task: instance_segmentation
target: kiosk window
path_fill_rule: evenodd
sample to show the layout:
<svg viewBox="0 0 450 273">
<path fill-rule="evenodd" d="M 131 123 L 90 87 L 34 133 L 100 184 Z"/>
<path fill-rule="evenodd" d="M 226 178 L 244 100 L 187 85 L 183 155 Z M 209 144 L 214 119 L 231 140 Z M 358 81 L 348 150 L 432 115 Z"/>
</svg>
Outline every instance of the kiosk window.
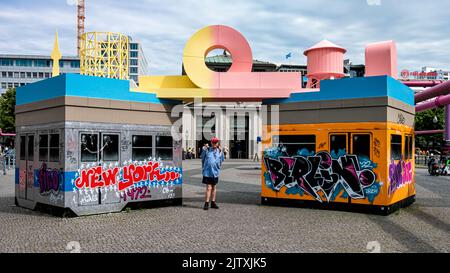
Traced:
<svg viewBox="0 0 450 273">
<path fill-rule="evenodd" d="M 396 135 L 392 134 L 391 137 L 391 159 L 394 160 L 401 160 L 402 156 L 402 136 L 400 135 Z"/>
<path fill-rule="evenodd" d="M 60 158 L 59 157 L 60 152 L 59 143 L 59 134 L 50 134 L 50 138 L 49 153 L 50 156 L 49 161 L 52 162 L 59 162 Z"/>
<path fill-rule="evenodd" d="M 108 134 L 104 134 L 102 138 L 103 155 L 102 158 L 105 161 L 119 161 L 119 137 L 118 135 Z"/>
<path fill-rule="evenodd" d="M 342 155 L 342 151 L 344 154 L 348 152 L 347 151 L 346 146 L 347 148 L 347 135 L 343 134 L 332 134 L 330 137 L 330 153 L 333 155 Z"/>
<path fill-rule="evenodd" d="M 160 158 L 163 160 L 172 160 L 173 158 L 173 150 L 172 152 L 173 146 L 173 140 L 171 136 L 156 136 L 156 158 Z"/>
<path fill-rule="evenodd" d="M 20 139 L 20 160 L 26 160 L 26 140 L 25 136 L 21 136 Z"/>
<path fill-rule="evenodd" d="M 98 161 L 98 135 L 96 134 L 81 134 L 80 139 L 81 145 L 81 162 L 93 162 Z"/>
<path fill-rule="evenodd" d="M 273 140 L 274 144 L 285 148 L 288 155 L 291 156 L 300 155 L 304 156 L 311 155 L 315 153 L 316 143 L 316 135 L 282 135 L 280 136 L 275 136 Z"/>
<path fill-rule="evenodd" d="M 44 161 L 44 162 L 48 161 L 48 135 L 46 134 L 44 135 L 39 135 L 39 161 Z"/>
<path fill-rule="evenodd" d="M 371 138 L 369 134 L 353 134 L 352 137 L 352 152 L 354 155 L 361 156 L 365 156 L 370 159 L 371 145 Z"/>
<path fill-rule="evenodd" d="M 33 135 L 29 135 L 28 138 L 28 149 L 27 160 L 32 161 L 34 160 L 34 137 Z"/>
<path fill-rule="evenodd" d="M 412 159 L 413 153 L 413 137 L 411 136 L 405 136 L 405 150 L 404 155 L 405 153 L 405 159 Z"/>
<path fill-rule="evenodd" d="M 133 135 L 132 138 L 132 160 L 145 160 L 151 157 L 152 157 L 152 136 L 138 135 Z"/>
</svg>

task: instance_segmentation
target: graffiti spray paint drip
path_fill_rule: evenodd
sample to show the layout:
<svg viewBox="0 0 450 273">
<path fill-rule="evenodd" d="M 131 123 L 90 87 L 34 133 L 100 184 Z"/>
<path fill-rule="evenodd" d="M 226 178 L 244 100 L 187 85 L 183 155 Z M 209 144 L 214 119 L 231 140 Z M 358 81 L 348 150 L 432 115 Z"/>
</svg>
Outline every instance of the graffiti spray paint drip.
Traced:
<svg viewBox="0 0 450 273">
<path fill-rule="evenodd" d="M 266 177 L 270 179 L 272 183 L 272 188 L 276 191 L 280 191 L 283 186 L 289 188 L 298 187 L 303 191 L 315 198 L 318 202 L 323 202 L 322 198 L 319 193 L 320 190 L 328 202 L 336 197 L 336 193 L 343 189 L 352 199 L 363 199 L 370 196 L 371 202 L 379 192 L 379 184 L 375 183 L 376 177 L 375 173 L 368 167 L 372 164 L 366 164 L 362 167 L 356 155 L 345 155 L 341 156 L 337 159 L 333 159 L 328 152 L 324 151 L 312 156 L 296 156 L 292 157 L 284 156 L 273 158 L 266 156 L 263 160 L 268 173 Z"/>
</svg>

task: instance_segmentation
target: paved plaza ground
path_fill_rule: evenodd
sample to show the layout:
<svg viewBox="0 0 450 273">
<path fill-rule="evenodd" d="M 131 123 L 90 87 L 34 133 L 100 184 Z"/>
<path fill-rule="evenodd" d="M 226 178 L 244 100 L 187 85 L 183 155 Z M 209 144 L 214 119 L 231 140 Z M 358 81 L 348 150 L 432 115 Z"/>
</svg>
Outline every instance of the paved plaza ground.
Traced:
<svg viewBox="0 0 450 273">
<path fill-rule="evenodd" d="M 0 252 L 69 252 L 72 246 L 79 247 L 80 252 L 369 252 L 378 247 L 381 252 L 450 252 L 450 177 L 430 177 L 424 169 L 417 169 L 417 199 L 416 203 L 389 216 L 380 216 L 346 212 L 296 208 L 260 206 L 260 171 L 257 164 L 247 161 L 226 161 L 218 189 L 218 202 L 220 210 L 202 211 L 204 187 L 201 183 L 200 160 L 186 160 L 184 164 L 183 206 L 136 210 L 100 215 L 71 218 L 60 218 L 39 212 L 16 207 L 14 203 L 14 184 L 12 171 L 6 176 L 0 175 Z"/>
</svg>

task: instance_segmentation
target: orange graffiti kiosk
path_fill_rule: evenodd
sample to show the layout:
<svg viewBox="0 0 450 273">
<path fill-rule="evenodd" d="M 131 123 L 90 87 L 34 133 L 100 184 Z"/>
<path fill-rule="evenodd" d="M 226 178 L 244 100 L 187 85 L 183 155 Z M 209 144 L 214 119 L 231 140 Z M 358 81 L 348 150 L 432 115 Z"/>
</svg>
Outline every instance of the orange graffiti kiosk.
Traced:
<svg viewBox="0 0 450 273">
<path fill-rule="evenodd" d="M 388 76 L 363 77 L 321 81 L 321 91 L 293 94 L 287 99 L 272 99 L 262 102 L 270 108 L 276 105 L 280 108 L 277 116 L 274 112 L 268 118 L 264 127 L 261 198 L 263 204 L 288 204 L 312 207 L 351 210 L 388 214 L 398 208 L 413 203 L 415 199 L 414 162 L 414 96 L 412 90 L 398 81 Z"/>
</svg>

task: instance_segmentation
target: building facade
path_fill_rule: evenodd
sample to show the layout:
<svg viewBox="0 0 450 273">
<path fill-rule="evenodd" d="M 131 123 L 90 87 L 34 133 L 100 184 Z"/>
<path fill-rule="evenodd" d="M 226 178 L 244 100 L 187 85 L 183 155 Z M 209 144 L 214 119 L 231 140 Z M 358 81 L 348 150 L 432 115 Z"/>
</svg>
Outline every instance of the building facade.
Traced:
<svg viewBox="0 0 450 273">
<path fill-rule="evenodd" d="M 7 89 L 19 87 L 31 83 L 52 77 L 52 72 L 53 62 L 50 56 L 38 55 L 22 55 L 0 54 L 0 94 L 4 93 Z M 130 56 L 129 75 L 129 79 L 135 81 L 138 85 L 138 75 L 144 75 L 148 74 L 148 64 L 141 44 L 137 42 L 130 42 L 129 51 Z M 74 74 L 80 74 L 80 58 L 76 56 L 63 56 L 59 62 L 61 74 L 69 73 Z"/>
<path fill-rule="evenodd" d="M 227 148 L 228 152 L 227 158 L 244 159 L 250 159 L 254 158 L 255 154 L 262 151 L 261 143 L 257 140 L 262 136 L 262 130 L 263 118 L 265 109 L 261 108 L 261 102 L 244 101 L 246 102 L 211 102 L 191 103 L 185 104 L 183 116 L 183 134 L 184 140 L 182 144 L 184 150 L 193 149 L 199 155 L 202 147 L 212 136 L 216 136 L 220 138 L 222 147 Z M 302 86 L 306 88 L 307 78 L 307 66 L 299 64 L 278 64 L 257 60 L 253 60 L 252 72 L 300 72 L 302 76 Z M 222 54 L 205 58 L 205 64 L 212 70 L 218 72 L 226 72 L 230 67 L 232 63 L 232 57 L 225 52 Z M 344 71 L 347 77 L 364 77 L 364 65 L 354 65 L 348 61 L 344 65 Z M 181 74 L 185 75 L 184 67 Z"/>
<path fill-rule="evenodd" d="M 7 89 L 19 87 L 31 83 L 52 77 L 52 72 L 53 62 L 49 56 L 33 55 L 14 55 L 0 54 L 0 94 L 5 92 Z M 60 70 L 61 73 L 72 73 L 79 74 L 80 62 L 78 57 L 63 56 L 59 62 Z"/>
<path fill-rule="evenodd" d="M 262 115 L 261 102 L 254 101 L 236 102 L 194 102 L 185 104 L 183 115 L 183 136 L 184 140 L 182 144 L 184 150 L 193 149 L 198 157 L 205 142 L 208 143 L 212 136 L 216 136 L 220 138 L 222 147 L 228 151 L 227 158 L 244 159 L 251 159 L 258 152 L 262 152 L 260 144 L 257 140 L 262 134 Z M 218 72 L 226 72 L 230 67 L 232 63 L 232 57 L 224 52 L 224 54 L 205 58 L 205 64 L 212 70 Z M 277 72 L 277 65 L 272 63 L 257 60 L 253 60 L 252 72 Z M 184 67 L 181 74 L 185 75 Z"/>
<path fill-rule="evenodd" d="M 135 42 L 133 42 L 130 37 L 130 41 L 129 50 L 130 51 L 129 60 L 129 79 L 134 81 L 137 84 L 139 84 L 138 80 L 138 76 L 141 75 L 148 75 L 148 63 L 143 50 L 142 45 L 141 43 Z"/>
<path fill-rule="evenodd" d="M 422 67 L 420 71 L 410 71 L 406 69 L 403 69 L 400 74 L 400 78 L 403 80 L 430 80 L 446 81 L 450 80 L 450 71 L 445 70 L 437 68 L 425 66 L 426 67 Z"/>
<path fill-rule="evenodd" d="M 289 64 L 282 64 L 278 66 L 277 67 L 277 72 L 297 72 L 301 73 L 302 79 L 302 87 L 305 88 L 307 83 L 307 65 Z"/>
<path fill-rule="evenodd" d="M 182 145 L 185 150 L 194 149 L 197 156 L 201 153 L 203 145 L 209 142 L 214 135 L 221 140 L 221 145 L 227 152 L 227 158 L 244 159 L 251 159 L 256 153 L 261 151 L 260 143 L 256 140 L 262 135 L 262 111 L 260 102 L 205 102 L 201 103 L 190 103 L 185 105 L 183 115 L 183 141 Z"/>
</svg>

